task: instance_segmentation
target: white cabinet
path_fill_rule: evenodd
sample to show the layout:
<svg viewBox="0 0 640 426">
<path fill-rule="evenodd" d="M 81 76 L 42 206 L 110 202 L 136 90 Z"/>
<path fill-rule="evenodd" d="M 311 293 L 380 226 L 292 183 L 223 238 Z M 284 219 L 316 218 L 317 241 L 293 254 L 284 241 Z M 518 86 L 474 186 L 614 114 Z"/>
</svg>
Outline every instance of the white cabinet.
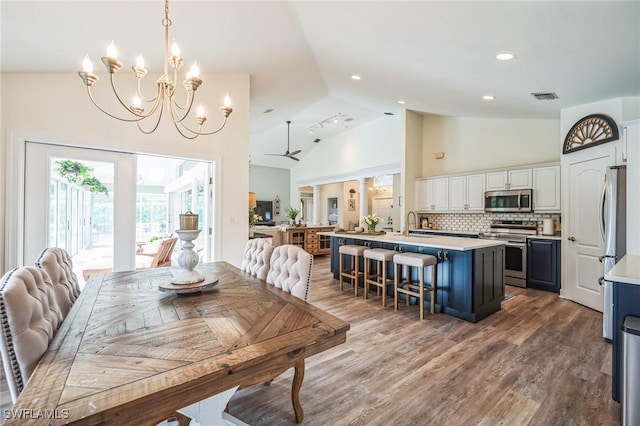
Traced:
<svg viewBox="0 0 640 426">
<path fill-rule="evenodd" d="M 484 207 L 485 174 L 476 174 L 472 175 L 454 176 L 449 178 L 449 211 L 483 211 Z"/>
<path fill-rule="evenodd" d="M 427 202 L 428 180 L 417 180 L 415 187 L 415 200 L 416 198 L 415 206 L 416 211 L 425 211 L 429 210 Z"/>
<path fill-rule="evenodd" d="M 419 211 L 437 211 L 442 212 L 448 210 L 448 180 L 447 176 L 442 178 L 438 178 L 419 180 L 416 183 L 416 209 Z"/>
<path fill-rule="evenodd" d="M 525 169 L 519 169 L 503 171 L 491 172 L 486 173 L 486 191 L 501 190 L 527 189 L 532 188 L 532 168 L 527 168 Z"/>
<path fill-rule="evenodd" d="M 559 212 L 561 210 L 560 197 L 560 166 L 550 166 L 546 167 L 541 167 L 533 168 L 533 212 L 546 212 L 555 211 Z"/>
</svg>

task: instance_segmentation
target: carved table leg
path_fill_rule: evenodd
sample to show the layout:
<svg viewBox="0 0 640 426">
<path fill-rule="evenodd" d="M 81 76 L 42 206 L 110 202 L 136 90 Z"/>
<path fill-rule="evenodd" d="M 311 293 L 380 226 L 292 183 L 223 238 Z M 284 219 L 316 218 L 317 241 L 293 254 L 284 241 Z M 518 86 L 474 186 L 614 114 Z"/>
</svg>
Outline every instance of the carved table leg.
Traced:
<svg viewBox="0 0 640 426">
<path fill-rule="evenodd" d="M 295 371 L 292 386 L 292 392 L 291 394 L 292 402 L 295 414 L 295 418 L 297 423 L 301 423 L 303 421 L 304 415 L 302 407 L 299 400 L 299 394 L 304 377 L 305 367 L 305 362 L 304 358 L 294 364 L 296 365 L 294 367 Z"/>
</svg>

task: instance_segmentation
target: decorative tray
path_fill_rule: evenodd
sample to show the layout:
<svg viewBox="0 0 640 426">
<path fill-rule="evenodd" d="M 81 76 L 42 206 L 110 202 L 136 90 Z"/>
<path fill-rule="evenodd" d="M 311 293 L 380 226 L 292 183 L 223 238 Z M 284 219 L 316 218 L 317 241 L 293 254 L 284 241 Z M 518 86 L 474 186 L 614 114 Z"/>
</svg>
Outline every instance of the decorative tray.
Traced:
<svg viewBox="0 0 640 426">
<path fill-rule="evenodd" d="M 366 235 L 383 235 L 387 233 L 384 231 L 379 231 L 375 232 L 365 231 L 357 232 L 359 231 L 351 231 L 342 230 L 338 231 L 334 231 L 334 233 L 339 234 L 345 234 Z"/>
</svg>

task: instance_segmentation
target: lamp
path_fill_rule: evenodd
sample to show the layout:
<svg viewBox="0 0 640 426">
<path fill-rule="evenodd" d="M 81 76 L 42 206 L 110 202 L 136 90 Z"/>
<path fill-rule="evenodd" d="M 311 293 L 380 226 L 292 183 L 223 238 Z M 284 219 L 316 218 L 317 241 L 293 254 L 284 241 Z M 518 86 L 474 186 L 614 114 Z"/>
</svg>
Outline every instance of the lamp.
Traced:
<svg viewBox="0 0 640 426">
<path fill-rule="evenodd" d="M 169 27 L 173 24 L 169 17 L 168 0 L 165 0 L 165 16 L 162 22 L 164 29 L 164 71 L 161 77 L 156 81 L 157 89 L 155 97 L 148 99 L 142 96 L 140 87 L 142 78 L 148 73 L 141 55 L 137 57 L 136 64 L 132 68 L 137 81 L 136 93 L 132 100 L 132 106 L 127 106 L 118 93 L 115 86 L 114 75 L 123 65 L 117 58 L 117 51 L 113 42 L 107 47 L 107 56 L 100 58 L 109 74 L 112 89 L 118 101 L 130 115 L 125 118 L 116 116 L 102 108 L 95 100 L 91 92 L 91 88 L 98 79 L 97 75 L 93 73 L 93 66 L 87 54 L 83 61 L 83 70 L 78 73 L 87 88 L 88 96 L 96 107 L 101 111 L 111 117 L 125 122 L 135 122 L 141 132 L 147 134 L 153 133 L 158 127 L 166 104 L 168 114 L 176 129 L 182 136 L 188 139 L 194 139 L 201 135 L 209 135 L 217 133 L 226 125 L 227 119 L 233 110 L 230 105 L 230 97 L 226 94 L 223 105 L 220 109 L 224 118 L 221 125 L 215 130 L 208 132 L 202 131 L 202 127 L 207 118 L 202 105 L 198 108 L 194 118 L 199 128 L 194 130 L 187 126 L 184 121 L 190 112 L 194 101 L 196 89 L 203 83 L 199 76 L 199 69 L 196 62 L 186 76 L 183 85 L 186 91 L 187 98 L 184 105 L 179 105 L 175 99 L 177 74 L 183 63 L 179 48 L 175 42 L 169 51 Z M 150 129 L 145 130 L 141 126 L 141 121 L 157 115 L 157 119 Z M 168 69 L 170 63 L 173 69 L 173 78 L 169 77 Z M 143 102 L 151 105 L 146 113 Z"/>
<path fill-rule="evenodd" d="M 249 208 L 256 208 L 257 206 L 256 197 L 256 193 L 254 192 L 249 192 Z"/>
</svg>

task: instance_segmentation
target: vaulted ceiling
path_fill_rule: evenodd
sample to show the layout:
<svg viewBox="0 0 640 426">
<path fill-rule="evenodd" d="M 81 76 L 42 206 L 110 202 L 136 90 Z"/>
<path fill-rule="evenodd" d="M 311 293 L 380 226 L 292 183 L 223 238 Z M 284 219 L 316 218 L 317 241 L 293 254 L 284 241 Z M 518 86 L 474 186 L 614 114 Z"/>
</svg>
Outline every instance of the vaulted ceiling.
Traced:
<svg viewBox="0 0 640 426">
<path fill-rule="evenodd" d="M 399 114 L 405 108 L 428 114 L 480 117 L 519 118 L 559 118 L 559 109 L 614 97 L 640 95 L 640 2 L 636 1 L 515 1 L 511 2 L 457 1 L 257 1 L 170 1 L 171 35 L 178 41 L 185 57 L 197 59 L 204 71 L 217 73 L 245 72 L 251 75 L 251 164 L 288 168 L 296 163 L 288 158 L 264 155 L 286 150 L 287 120 L 291 120 L 291 150 L 302 149 L 301 158 L 326 137 L 390 113 Z M 77 72 L 80 60 L 87 51 L 98 57 L 108 42 L 115 39 L 125 58 L 143 52 L 148 64 L 161 64 L 163 1 L 60 2 L 6 1 L 0 2 L 1 36 L 1 68 L 3 72 Z M 534 92 L 555 92 L 560 99 L 540 101 L 530 95 Z M 330 121 L 310 134 L 309 128 L 340 113 L 337 124 Z M 495 55 L 504 51 L 516 54 L 512 61 L 497 61 Z M 496 96 L 492 101 L 482 100 L 483 95 Z M 352 80 L 353 73 L 362 79 Z"/>
</svg>

